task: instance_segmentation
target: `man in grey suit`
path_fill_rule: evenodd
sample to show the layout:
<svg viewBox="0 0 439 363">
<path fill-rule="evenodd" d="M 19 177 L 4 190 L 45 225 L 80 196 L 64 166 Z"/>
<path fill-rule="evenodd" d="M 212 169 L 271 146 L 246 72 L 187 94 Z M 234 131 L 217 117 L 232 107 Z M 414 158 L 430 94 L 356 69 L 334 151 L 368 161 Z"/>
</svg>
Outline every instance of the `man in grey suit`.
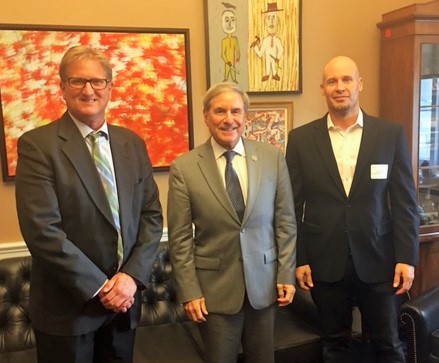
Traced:
<svg viewBox="0 0 439 363">
<path fill-rule="evenodd" d="M 248 95 L 232 83 L 219 83 L 208 90 L 204 100 L 204 119 L 212 137 L 208 141 L 173 162 L 170 171 L 168 203 L 168 217 L 169 247 L 178 296 L 191 320 L 198 322 L 205 347 L 205 358 L 207 363 L 235 363 L 241 341 L 246 363 L 274 363 L 274 321 L 277 301 L 279 306 L 285 306 L 291 303 L 295 292 L 294 281 L 296 229 L 292 193 L 284 157 L 280 150 L 271 145 L 242 139 L 249 102 Z M 239 179 L 238 185 L 240 205 L 236 202 L 235 194 L 229 197 L 228 190 L 229 177 L 227 170 L 230 166 L 223 154 L 232 151 L 232 174 Z"/>
<path fill-rule="evenodd" d="M 80 46 L 67 50 L 60 64 L 60 86 L 68 109 L 60 119 L 24 134 L 18 141 L 18 162 L 16 176 L 16 198 L 20 228 L 32 256 L 32 270 L 29 308 L 36 339 L 38 362 L 43 363 L 132 363 L 135 328 L 140 318 L 140 289 L 147 284 L 162 232 L 162 216 L 157 187 L 152 175 L 152 168 L 143 140 L 128 129 L 106 124 L 105 110 L 111 94 L 112 82 L 112 69 L 103 52 Z M 99 138 L 101 150 L 106 152 L 99 162 L 94 160 L 95 146 L 92 136 Z M 101 170 L 105 158 L 108 173 L 104 182 L 97 169 Z"/>
<path fill-rule="evenodd" d="M 418 256 L 418 234 L 419 222 L 413 176 L 404 133 L 401 126 L 368 115 L 361 110 L 359 104 L 359 95 L 363 88 L 363 82 L 356 63 L 348 57 L 340 56 L 331 60 L 324 68 L 321 87 L 321 92 L 326 98 L 328 113 L 321 118 L 291 131 L 289 137 L 286 156 L 295 197 L 296 213 L 298 227 L 296 280 L 302 289 L 309 290 L 318 307 L 325 336 L 324 363 L 343 363 L 359 361 L 352 354 L 351 345 L 352 307 L 358 305 L 378 363 L 405 362 L 404 353 L 398 333 L 398 313 L 401 301 L 400 296 L 410 289 L 414 276 L 414 269 Z"/>
</svg>

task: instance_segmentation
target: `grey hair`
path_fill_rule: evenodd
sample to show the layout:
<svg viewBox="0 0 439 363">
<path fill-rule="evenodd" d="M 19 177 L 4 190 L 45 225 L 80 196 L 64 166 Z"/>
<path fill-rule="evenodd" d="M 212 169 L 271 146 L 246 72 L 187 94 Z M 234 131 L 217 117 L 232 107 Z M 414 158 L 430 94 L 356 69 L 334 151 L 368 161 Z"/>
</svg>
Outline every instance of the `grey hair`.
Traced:
<svg viewBox="0 0 439 363">
<path fill-rule="evenodd" d="M 250 102 L 248 94 L 244 91 L 237 85 L 231 82 L 222 82 L 213 85 L 210 87 L 205 96 L 203 102 L 203 112 L 207 112 L 210 108 L 211 104 L 211 100 L 215 97 L 224 92 L 232 91 L 238 93 L 242 98 L 244 106 L 244 111 L 246 114 L 249 108 Z"/>
</svg>

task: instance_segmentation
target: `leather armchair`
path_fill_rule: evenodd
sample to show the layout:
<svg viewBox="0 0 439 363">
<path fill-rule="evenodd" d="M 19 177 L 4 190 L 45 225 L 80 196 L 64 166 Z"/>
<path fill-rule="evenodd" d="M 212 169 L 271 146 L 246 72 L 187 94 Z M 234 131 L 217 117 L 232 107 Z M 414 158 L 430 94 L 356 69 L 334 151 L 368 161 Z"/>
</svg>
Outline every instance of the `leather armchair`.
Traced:
<svg viewBox="0 0 439 363">
<path fill-rule="evenodd" d="M 401 332 L 407 345 L 407 354 L 409 363 L 434 363 L 439 362 L 439 284 L 437 286 L 423 293 L 415 298 L 404 303 L 402 307 L 400 316 Z"/>
</svg>

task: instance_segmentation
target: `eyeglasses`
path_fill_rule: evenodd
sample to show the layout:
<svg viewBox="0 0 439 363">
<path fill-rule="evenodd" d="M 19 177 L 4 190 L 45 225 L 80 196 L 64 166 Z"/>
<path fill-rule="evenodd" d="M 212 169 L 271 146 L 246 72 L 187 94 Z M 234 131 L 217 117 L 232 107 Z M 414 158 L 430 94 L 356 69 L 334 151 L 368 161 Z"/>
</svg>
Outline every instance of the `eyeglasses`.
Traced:
<svg viewBox="0 0 439 363">
<path fill-rule="evenodd" d="M 68 85 L 72 88 L 78 89 L 82 89 L 87 85 L 85 84 L 90 83 L 91 87 L 95 90 L 101 90 L 105 89 L 110 81 L 106 79 L 101 79 L 97 78 L 87 79 L 75 77 L 71 77 L 67 78 Z"/>
</svg>

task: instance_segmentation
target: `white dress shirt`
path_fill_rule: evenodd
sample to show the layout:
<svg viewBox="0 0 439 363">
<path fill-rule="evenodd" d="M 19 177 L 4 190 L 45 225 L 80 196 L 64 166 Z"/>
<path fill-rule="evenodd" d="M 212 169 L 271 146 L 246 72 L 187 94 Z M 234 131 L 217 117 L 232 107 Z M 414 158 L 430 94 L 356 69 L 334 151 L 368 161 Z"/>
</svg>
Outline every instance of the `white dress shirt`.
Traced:
<svg viewBox="0 0 439 363">
<path fill-rule="evenodd" d="M 243 196 L 244 204 L 248 203 L 247 202 L 248 190 L 248 177 L 245 150 L 241 137 L 239 141 L 236 146 L 232 149 L 237 153 L 233 158 L 232 163 L 234 170 L 235 170 L 239 180 Z M 227 164 L 226 159 L 223 155 L 227 150 L 221 146 L 211 136 L 211 142 L 214 154 L 220 174 L 225 188 L 225 169 Z"/>
<path fill-rule="evenodd" d="M 330 136 L 332 147 L 337 164 L 339 173 L 347 196 L 349 194 L 356 166 L 363 130 L 363 114 L 361 109 L 357 117 L 356 123 L 344 130 L 342 128 L 335 126 L 329 114 L 328 113 L 327 121 L 328 131 Z"/>
</svg>

